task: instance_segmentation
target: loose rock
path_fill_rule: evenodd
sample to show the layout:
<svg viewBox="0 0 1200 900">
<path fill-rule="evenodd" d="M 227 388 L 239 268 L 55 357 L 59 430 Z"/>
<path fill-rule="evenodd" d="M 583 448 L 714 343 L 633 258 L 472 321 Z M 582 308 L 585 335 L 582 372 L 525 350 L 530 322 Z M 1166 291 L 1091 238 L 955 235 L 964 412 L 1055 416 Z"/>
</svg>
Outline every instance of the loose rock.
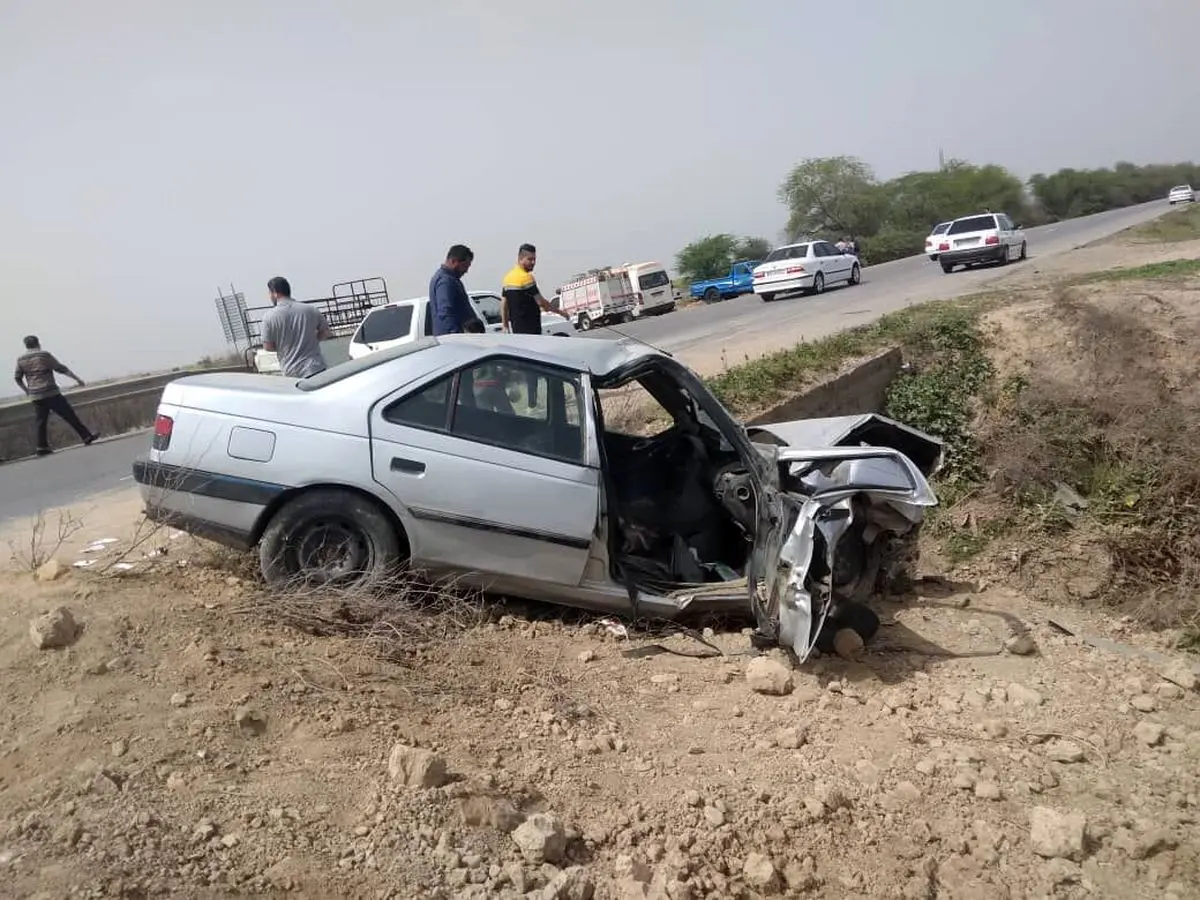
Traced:
<svg viewBox="0 0 1200 900">
<path fill-rule="evenodd" d="M 1084 750 L 1079 744 L 1065 739 L 1057 739 L 1048 743 L 1045 748 L 1047 758 L 1060 763 L 1069 764 L 1085 761 L 1086 757 Z"/>
<path fill-rule="evenodd" d="M 388 762 L 388 770 L 392 779 L 409 787 L 434 788 L 446 784 L 449 779 L 447 767 L 445 761 L 428 750 L 413 747 L 398 743 L 392 747 Z"/>
<path fill-rule="evenodd" d="M 64 648 L 74 643 L 79 633 L 79 627 L 70 610 L 63 605 L 32 620 L 30 624 L 29 633 L 34 646 L 39 650 Z"/>
<path fill-rule="evenodd" d="M 566 840 L 564 828 L 555 816 L 547 813 L 534 813 L 512 832 L 512 837 L 524 858 L 531 863 L 556 863 L 563 858 L 566 848 Z"/>
<path fill-rule="evenodd" d="M 770 858 L 760 853 L 752 852 L 746 858 L 743 864 L 742 873 L 747 883 L 761 891 L 777 891 L 780 881 L 779 874 Z"/>
<path fill-rule="evenodd" d="M 51 558 L 45 562 L 36 569 L 35 576 L 38 581 L 45 582 L 51 582 L 56 580 L 63 576 L 68 570 L 59 560 Z"/>
<path fill-rule="evenodd" d="M 1077 862 L 1082 860 L 1085 848 L 1086 819 L 1082 812 L 1075 811 L 1063 813 L 1047 807 L 1037 806 L 1030 813 L 1030 841 L 1033 851 L 1038 855 L 1048 859 L 1059 858 L 1071 860 Z"/>
<path fill-rule="evenodd" d="M 1011 654 L 1021 656 L 1025 656 L 1033 654 L 1036 650 L 1036 645 L 1032 637 L 1028 633 L 1015 635 L 1007 639 L 1004 643 L 1004 648 Z"/>
<path fill-rule="evenodd" d="M 792 671 L 780 661 L 767 657 L 756 657 L 746 666 L 746 679 L 750 689 L 760 694 L 780 696 L 791 693 L 794 685 Z"/>
<path fill-rule="evenodd" d="M 265 733 L 267 726 L 267 719 L 265 714 L 249 705 L 243 705 L 236 710 L 234 718 L 235 723 L 243 734 L 249 736 L 256 736 Z"/>
<path fill-rule="evenodd" d="M 1135 726 L 1133 732 L 1136 739 L 1141 743 L 1147 746 L 1152 747 L 1161 743 L 1165 734 L 1165 730 L 1164 726 L 1158 723 L 1147 721 L 1142 721 Z"/>
</svg>

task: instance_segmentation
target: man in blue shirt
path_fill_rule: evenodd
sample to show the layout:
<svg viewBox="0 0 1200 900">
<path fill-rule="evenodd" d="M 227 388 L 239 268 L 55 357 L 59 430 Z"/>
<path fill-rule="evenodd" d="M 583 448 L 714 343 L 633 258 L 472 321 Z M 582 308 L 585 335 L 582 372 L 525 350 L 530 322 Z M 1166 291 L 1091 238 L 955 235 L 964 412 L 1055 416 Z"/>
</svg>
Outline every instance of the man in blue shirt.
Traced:
<svg viewBox="0 0 1200 900">
<path fill-rule="evenodd" d="M 440 335 L 483 331 L 482 325 L 475 312 L 461 279 L 468 272 L 473 260 L 473 252 L 464 245 L 456 244 L 449 249 L 445 261 L 434 274 L 429 284 L 429 299 L 433 314 L 433 335 Z"/>
</svg>

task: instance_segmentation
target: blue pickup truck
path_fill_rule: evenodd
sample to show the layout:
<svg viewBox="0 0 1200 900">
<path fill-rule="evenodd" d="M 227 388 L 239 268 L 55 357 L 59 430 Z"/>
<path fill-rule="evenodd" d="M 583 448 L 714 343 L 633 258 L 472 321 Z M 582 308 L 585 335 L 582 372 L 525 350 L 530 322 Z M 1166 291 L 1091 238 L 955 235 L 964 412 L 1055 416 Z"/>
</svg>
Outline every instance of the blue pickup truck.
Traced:
<svg viewBox="0 0 1200 900">
<path fill-rule="evenodd" d="M 731 267 L 729 274 L 718 278 L 692 283 L 689 288 L 691 297 L 708 302 L 713 302 L 753 292 L 753 269 L 761 263 L 756 260 L 736 261 Z"/>
</svg>

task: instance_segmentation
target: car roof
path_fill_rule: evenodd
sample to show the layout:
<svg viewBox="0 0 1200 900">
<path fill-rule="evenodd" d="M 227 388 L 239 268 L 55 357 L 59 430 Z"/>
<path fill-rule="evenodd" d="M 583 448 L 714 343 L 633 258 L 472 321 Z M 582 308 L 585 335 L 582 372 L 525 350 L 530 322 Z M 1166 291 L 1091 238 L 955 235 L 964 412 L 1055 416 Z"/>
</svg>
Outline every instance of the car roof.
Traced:
<svg viewBox="0 0 1200 900">
<path fill-rule="evenodd" d="M 667 356 L 662 351 L 633 339 L 573 338 L 566 340 L 556 337 L 499 333 L 493 332 L 481 334 L 458 334 L 439 337 L 437 341 L 448 346 L 468 348 L 479 358 L 499 353 L 508 353 L 535 361 L 604 376 L 628 364 L 644 358 Z"/>
<path fill-rule="evenodd" d="M 982 217 L 994 217 L 998 215 L 1002 215 L 1005 213 L 993 211 L 983 211 L 955 218 L 951 223 L 973 218 Z"/>
<path fill-rule="evenodd" d="M 388 303 L 372 308 L 368 315 L 379 309 L 404 305 L 413 303 L 429 301 L 428 295 L 422 296 L 390 301 Z M 472 290 L 467 292 L 469 296 L 473 297 L 486 296 L 498 296 L 500 292 L 488 290 Z"/>
</svg>

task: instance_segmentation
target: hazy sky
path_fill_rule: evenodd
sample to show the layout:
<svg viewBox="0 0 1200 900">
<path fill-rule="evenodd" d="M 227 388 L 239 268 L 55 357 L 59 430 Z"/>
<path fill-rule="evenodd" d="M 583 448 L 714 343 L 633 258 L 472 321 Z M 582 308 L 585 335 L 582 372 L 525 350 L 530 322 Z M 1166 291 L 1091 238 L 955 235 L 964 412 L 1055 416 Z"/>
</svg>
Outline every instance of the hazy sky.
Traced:
<svg viewBox="0 0 1200 900">
<path fill-rule="evenodd" d="M 270 275 L 286 274 L 299 298 L 325 296 L 334 282 L 382 274 L 394 299 L 422 294 L 449 244 L 464 241 L 477 252 L 468 287 L 495 288 L 522 240 L 538 244 L 543 289 L 586 267 L 646 259 L 671 263 L 676 249 L 696 237 L 724 230 L 776 237 L 787 216 L 775 193 L 790 167 L 804 157 L 847 153 L 865 158 L 882 177 L 936 165 L 938 154 L 1006 165 L 1024 177 L 1039 170 L 1196 158 L 1200 147 L 1200 3 L 1195 0 L 1008 0 L 995 4 L 923 4 L 910 0 L 744 0 L 613 0 L 587 4 L 538 0 L 347 0 L 319 3 L 302 0 L 0 0 L 0 294 L 7 351 L 19 353 L 21 334 L 35 332 L 86 379 L 161 368 L 225 349 L 213 302 L 217 286 L 233 283 L 258 306 Z"/>
</svg>

